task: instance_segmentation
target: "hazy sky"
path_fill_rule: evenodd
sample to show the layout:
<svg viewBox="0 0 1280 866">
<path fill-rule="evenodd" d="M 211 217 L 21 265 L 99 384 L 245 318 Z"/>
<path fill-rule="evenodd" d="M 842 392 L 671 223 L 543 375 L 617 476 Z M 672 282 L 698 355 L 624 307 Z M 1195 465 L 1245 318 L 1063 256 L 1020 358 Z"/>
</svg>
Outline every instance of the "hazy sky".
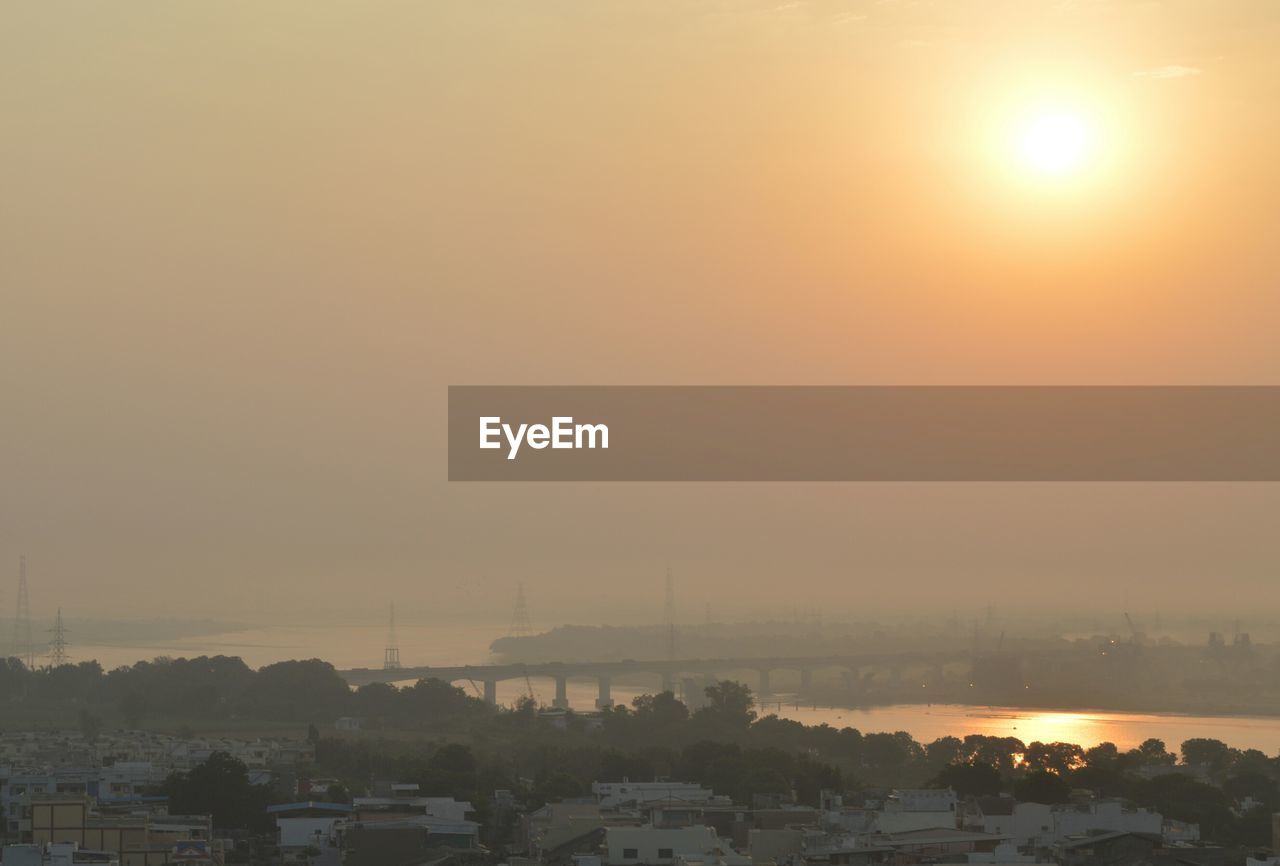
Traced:
<svg viewBox="0 0 1280 866">
<path fill-rule="evenodd" d="M 445 386 L 452 383 L 958 384 L 1057 383 L 1280 384 L 1280 7 L 1272 0 L 917 0 L 636 2 L 66 2 L 13 0 L 0 13 L 0 617 L 11 617 L 19 552 L 29 555 L 35 615 L 130 617 L 159 614 L 377 620 L 393 598 L 407 619 L 508 619 L 517 581 L 525 581 L 536 621 L 659 619 L 664 565 L 674 566 L 683 618 L 810 607 L 834 618 L 874 610 L 1080 607 L 1113 611 L 1123 590 L 1135 608 L 1277 614 L 1280 494 L 1275 485 L 448 485 L 445 480 Z M 1088 159 L 1063 177 L 1035 177 L 1012 151 L 1023 112 L 1040 105 L 1063 107 L 1088 128 Z"/>
</svg>

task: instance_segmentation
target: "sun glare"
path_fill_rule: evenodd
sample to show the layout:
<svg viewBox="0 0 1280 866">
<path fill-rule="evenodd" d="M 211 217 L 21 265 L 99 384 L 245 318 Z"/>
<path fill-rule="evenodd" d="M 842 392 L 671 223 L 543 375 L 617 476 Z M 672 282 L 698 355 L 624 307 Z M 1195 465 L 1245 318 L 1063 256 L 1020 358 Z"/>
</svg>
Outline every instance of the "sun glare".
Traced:
<svg viewBox="0 0 1280 866">
<path fill-rule="evenodd" d="M 1017 131 L 1016 150 L 1018 158 L 1023 167 L 1037 174 L 1056 176 L 1066 175 L 1077 171 L 1089 160 L 1095 145 L 1094 131 L 1083 115 L 1065 110 L 1039 110 L 1028 114 Z"/>
</svg>

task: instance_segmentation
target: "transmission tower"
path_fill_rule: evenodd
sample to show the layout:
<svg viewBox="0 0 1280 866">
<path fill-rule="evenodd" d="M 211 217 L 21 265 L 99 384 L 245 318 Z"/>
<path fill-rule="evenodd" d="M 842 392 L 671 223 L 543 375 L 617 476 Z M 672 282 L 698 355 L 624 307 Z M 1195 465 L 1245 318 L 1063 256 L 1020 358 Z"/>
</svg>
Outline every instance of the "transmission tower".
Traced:
<svg viewBox="0 0 1280 866">
<path fill-rule="evenodd" d="M 64 626 L 60 606 L 57 611 L 54 627 L 49 630 L 53 636 L 50 642 L 50 668 L 56 668 L 69 663 L 69 656 L 67 651 L 68 643 L 66 636 L 68 630 Z"/>
<path fill-rule="evenodd" d="M 674 660 L 676 655 L 676 628 L 675 624 L 676 612 L 673 574 L 670 566 L 668 564 L 666 572 L 665 599 L 665 619 L 667 634 L 667 653 L 669 659 Z"/>
<path fill-rule="evenodd" d="M 391 602 L 389 610 L 389 628 L 387 642 L 384 652 L 384 670 L 401 669 L 400 655 L 396 630 L 394 604 Z"/>
<path fill-rule="evenodd" d="M 22 661 L 28 670 L 34 670 L 34 648 L 32 644 L 30 610 L 28 586 L 26 571 L 26 559 L 24 554 L 19 560 L 19 580 L 17 604 L 15 610 L 14 639 L 13 656 Z"/>
<path fill-rule="evenodd" d="M 523 584 L 519 582 L 518 586 L 512 621 L 508 634 L 511 637 L 526 637 L 532 635 L 533 631 Z"/>
</svg>

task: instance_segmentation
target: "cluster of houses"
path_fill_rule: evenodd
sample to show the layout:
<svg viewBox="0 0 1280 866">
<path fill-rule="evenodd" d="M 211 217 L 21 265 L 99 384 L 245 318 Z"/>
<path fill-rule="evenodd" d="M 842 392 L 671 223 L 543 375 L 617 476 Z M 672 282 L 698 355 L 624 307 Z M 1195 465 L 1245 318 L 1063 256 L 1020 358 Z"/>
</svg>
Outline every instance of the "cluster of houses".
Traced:
<svg viewBox="0 0 1280 866">
<path fill-rule="evenodd" d="M 1010 797 L 959 798 L 949 789 L 894 790 L 856 804 L 846 804 L 838 793 L 825 793 L 818 809 L 781 802 L 776 797 L 759 797 L 749 806 L 738 804 L 699 785 L 669 781 L 594 783 L 591 797 L 558 801 L 524 812 L 505 791 L 495 792 L 493 820 L 511 817 L 515 836 L 501 860 L 481 844 L 481 826 L 470 819 L 470 803 L 420 796 L 415 785 L 393 785 L 381 796 L 356 799 L 351 805 L 308 801 L 274 807 L 283 861 L 309 862 L 332 851 L 333 862 L 364 866 L 502 862 L 509 866 L 844 866 L 939 863 L 1010 864 L 1054 863 L 1071 866 L 1131 863 L 1167 864 L 1171 866 L 1220 866 L 1227 856 L 1221 847 L 1200 843 L 1198 828 L 1116 800 L 1092 799 L 1056 806 L 1019 802 Z M 1280 866 L 1280 861 L 1260 860 L 1253 866 Z"/>
<path fill-rule="evenodd" d="M 511 866 L 702 866 L 891 864 L 948 863 L 1017 864 L 1041 863 L 1090 864 L 1130 862 L 1216 864 L 1223 861 L 1223 849 L 1199 843 L 1199 829 L 1114 800 L 1090 800 L 1054 806 L 1018 802 L 1010 797 L 976 798 L 961 802 L 950 789 L 894 790 L 856 804 L 846 804 L 841 795 L 824 792 L 820 808 L 797 806 L 762 797 L 748 807 L 730 802 L 699 786 L 646 783 L 596 783 L 592 800 L 549 804 L 522 817 L 517 847 L 523 856 L 511 858 Z M 1143 849 L 1141 859 L 1113 858 L 1112 853 L 1129 848 Z"/>
<path fill-rule="evenodd" d="M 219 751 L 231 754 L 247 766 L 251 784 L 278 782 L 314 760 L 314 746 L 294 740 L 179 737 L 143 731 L 121 731 L 88 740 L 76 732 L 8 732 L 0 735 L 0 865 L 8 866 L 68 866 L 91 863 L 113 866 L 153 866 L 221 863 L 229 842 L 215 838 L 209 815 L 169 815 L 166 798 L 155 793 L 171 773 L 188 771 Z"/>
<path fill-rule="evenodd" d="M 473 820 L 473 804 L 447 797 L 422 797 L 416 784 L 375 785 L 374 796 L 356 797 L 350 804 L 310 800 L 271 806 L 268 810 L 275 818 L 279 853 L 281 862 L 326 862 L 356 866 L 390 866 L 402 863 L 426 863 L 449 856 L 478 861 L 492 861 L 481 843 L 481 824 Z M 320 780 L 301 787 L 322 790 L 329 780 Z"/>
<path fill-rule="evenodd" d="M 851 803 L 837 792 L 823 792 L 818 806 L 800 805 L 777 796 L 758 796 L 746 805 L 698 784 L 667 780 L 596 782 L 589 795 L 528 808 L 509 791 L 495 791 L 481 817 L 469 802 L 422 794 L 417 785 L 381 781 L 350 802 L 332 802 L 329 794 L 338 780 L 308 777 L 314 757 L 308 744 L 293 741 L 193 739 L 138 732 L 114 734 L 89 744 L 72 734 L 13 734 L 0 736 L 0 866 L 169 866 L 210 866 L 247 861 L 247 849 L 219 836 L 208 815 L 172 815 L 156 789 L 171 772 L 189 770 L 220 750 L 243 760 L 256 780 L 295 793 L 295 801 L 266 807 L 277 834 L 270 861 L 318 866 L 765 866 L 912 866 L 929 863 L 1088 866 L 1141 863 L 1156 866 L 1224 866 L 1229 860 L 1224 848 L 1200 841 L 1199 828 L 1117 800 L 1082 796 L 1064 805 L 1046 805 L 997 796 L 960 799 L 950 788 L 868 791 Z M 1259 854 L 1248 866 L 1280 866 L 1280 858 Z"/>
</svg>

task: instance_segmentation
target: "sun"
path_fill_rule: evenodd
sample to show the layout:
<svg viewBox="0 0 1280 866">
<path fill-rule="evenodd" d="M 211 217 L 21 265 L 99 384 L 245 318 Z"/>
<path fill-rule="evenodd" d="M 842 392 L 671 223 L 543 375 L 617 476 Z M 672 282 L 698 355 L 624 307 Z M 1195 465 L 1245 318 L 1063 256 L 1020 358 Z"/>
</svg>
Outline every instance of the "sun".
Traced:
<svg viewBox="0 0 1280 866">
<path fill-rule="evenodd" d="M 1017 159 L 1023 168 L 1035 174 L 1049 176 L 1065 176 L 1077 172 L 1089 162 L 1096 147 L 1095 131 L 1086 114 L 1069 109 L 1045 109 L 1041 108 L 1027 113 L 1015 129 L 1015 151 Z"/>
</svg>

